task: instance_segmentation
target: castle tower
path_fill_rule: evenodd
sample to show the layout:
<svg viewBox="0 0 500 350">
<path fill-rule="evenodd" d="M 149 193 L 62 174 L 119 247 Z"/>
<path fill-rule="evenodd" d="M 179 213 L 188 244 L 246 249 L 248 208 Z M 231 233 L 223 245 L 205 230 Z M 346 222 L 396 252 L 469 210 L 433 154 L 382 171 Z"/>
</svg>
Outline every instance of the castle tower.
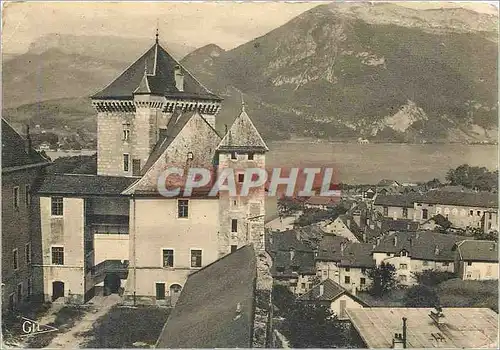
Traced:
<svg viewBox="0 0 500 350">
<path fill-rule="evenodd" d="M 256 168 L 265 169 L 265 156 L 268 148 L 246 112 L 243 104 L 242 110 L 220 143 L 217 150 L 218 158 L 218 170 L 220 174 L 226 168 L 233 169 L 237 190 L 234 196 L 228 191 L 220 191 L 219 209 L 220 221 L 220 255 L 222 256 L 248 243 L 253 243 L 256 251 L 264 250 L 265 185 L 249 189 L 248 195 L 241 195 L 241 188 L 245 178 L 245 173 L 248 168 Z"/>
<path fill-rule="evenodd" d="M 123 176 L 139 176 L 151 153 L 157 143 L 163 141 L 172 115 L 175 111 L 187 111 L 198 110 L 211 126 L 215 128 L 215 118 L 220 108 L 221 98 L 209 91 L 160 45 L 157 36 L 154 45 L 105 88 L 91 97 L 93 106 L 97 110 L 98 154 L 98 175 Z"/>
</svg>

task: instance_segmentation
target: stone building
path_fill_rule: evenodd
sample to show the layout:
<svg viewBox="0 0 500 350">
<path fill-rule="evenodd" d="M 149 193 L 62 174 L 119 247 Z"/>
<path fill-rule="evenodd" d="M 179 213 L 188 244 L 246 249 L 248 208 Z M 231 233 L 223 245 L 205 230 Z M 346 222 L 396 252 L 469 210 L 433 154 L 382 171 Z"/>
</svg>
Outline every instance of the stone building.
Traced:
<svg viewBox="0 0 500 350">
<path fill-rule="evenodd" d="M 36 207 L 32 200 L 32 192 L 41 176 L 44 167 L 50 163 L 32 148 L 29 136 L 25 139 L 14 130 L 6 121 L 2 118 L 2 313 L 12 310 L 31 298 L 33 287 L 32 260 L 34 248 L 32 242 L 33 234 L 32 225 L 34 212 Z"/>
<path fill-rule="evenodd" d="M 86 301 L 101 288 L 113 292 L 123 288 L 126 302 L 174 305 L 189 275 L 248 243 L 254 243 L 260 277 L 258 281 L 264 288 L 271 289 L 265 274 L 271 262 L 264 249 L 264 219 L 266 212 L 265 185 L 253 188 L 247 195 L 240 194 L 245 168 L 264 168 L 267 147 L 242 106 L 241 112 L 225 135 L 219 135 L 213 126 L 222 100 L 202 85 L 160 46 L 157 38 L 153 46 L 110 84 L 91 98 L 97 112 L 98 130 L 97 175 L 66 174 L 47 177 L 38 191 L 41 220 L 41 249 L 43 253 L 38 262 L 42 277 L 39 286 L 46 299 L 71 295 L 74 301 Z M 175 176 L 166 176 L 175 167 L 185 179 L 192 169 L 206 169 L 211 176 L 205 185 L 190 189 Z M 211 191 L 218 174 L 225 168 L 233 169 L 238 190 L 235 194 L 223 189 L 214 196 Z M 180 187 L 176 194 L 167 196 L 165 192 L 171 185 Z M 57 261 L 57 252 L 64 257 Z"/>
</svg>

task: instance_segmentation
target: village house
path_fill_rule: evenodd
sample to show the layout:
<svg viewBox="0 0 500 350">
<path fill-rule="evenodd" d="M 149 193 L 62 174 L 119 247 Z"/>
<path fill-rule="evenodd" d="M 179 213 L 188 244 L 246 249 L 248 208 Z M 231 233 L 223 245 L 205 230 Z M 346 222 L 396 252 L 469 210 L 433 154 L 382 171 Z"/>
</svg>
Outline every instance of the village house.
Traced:
<svg viewBox="0 0 500 350">
<path fill-rule="evenodd" d="M 321 222 L 319 226 L 324 232 L 343 237 L 347 239 L 352 242 L 359 242 L 358 239 L 350 229 L 351 224 L 353 219 L 346 215 L 339 215 L 336 219 L 327 221 Z"/>
<path fill-rule="evenodd" d="M 488 211 L 484 211 L 481 222 L 482 229 L 484 233 L 495 232 L 496 230 L 497 234 L 499 229 L 498 226 L 498 211 L 492 210 L 486 210 Z"/>
<path fill-rule="evenodd" d="M 313 249 L 306 245 L 297 238 L 297 233 L 293 230 L 282 232 L 276 232 L 268 234 L 267 243 L 267 250 L 272 259 L 271 273 L 275 283 L 287 286 L 295 295 L 301 295 L 307 292 L 313 285 L 313 281 L 316 275 L 316 273 Z"/>
<path fill-rule="evenodd" d="M 379 238 L 377 243 L 373 248 L 373 258 L 378 267 L 382 262 L 393 265 L 396 269 L 396 276 L 400 284 L 409 286 L 417 283 L 413 274 L 432 269 L 438 271 L 456 272 L 454 265 L 455 259 L 454 244 L 464 239 L 463 237 L 449 234 L 442 234 L 429 231 L 421 231 L 417 232 L 400 232 L 387 234 Z"/>
<path fill-rule="evenodd" d="M 303 302 L 316 303 L 328 306 L 331 311 L 336 315 L 339 320 L 348 320 L 346 309 L 362 308 L 368 306 L 364 301 L 358 298 L 355 294 L 350 292 L 335 282 L 330 279 L 326 279 L 316 285 L 306 293 L 298 297 L 296 301 Z"/>
<path fill-rule="evenodd" d="M 405 348 L 419 348 L 423 349 L 438 348 L 467 348 L 471 349 L 484 348 L 498 349 L 498 314 L 488 308 L 418 308 L 366 307 L 364 308 L 348 308 L 346 312 L 354 331 L 353 336 L 355 340 L 358 334 L 361 341 L 358 347 L 374 349 Z"/>
<path fill-rule="evenodd" d="M 13 310 L 31 298 L 33 293 L 33 277 L 32 268 L 34 251 L 35 247 L 32 242 L 34 235 L 32 223 L 36 216 L 36 204 L 32 199 L 32 192 L 43 173 L 44 167 L 50 164 L 48 160 L 44 158 L 32 148 L 29 133 L 25 139 L 15 131 L 8 122 L 2 119 L 2 314 Z"/>
<path fill-rule="evenodd" d="M 105 88 L 92 96 L 92 104 L 97 112 L 98 137 L 97 175 L 60 174 L 45 178 L 37 193 L 37 201 L 40 205 L 40 231 L 39 254 L 35 263 L 38 277 L 37 291 L 47 300 L 63 297 L 78 302 L 85 302 L 101 288 L 113 291 L 123 287 L 125 302 L 130 303 L 175 305 L 188 275 L 249 243 L 254 244 L 259 264 L 267 264 L 264 242 L 264 224 L 266 212 L 265 186 L 254 187 L 248 195 L 232 194 L 221 190 L 213 197 L 209 192 L 209 185 L 193 189 L 190 196 L 181 191 L 168 198 L 161 193 L 162 188 L 177 183 L 171 178 L 160 181 L 166 170 L 177 166 L 185 176 L 191 168 L 206 168 L 213 176 L 230 167 L 234 172 L 237 186 L 242 187 L 245 168 L 265 168 L 265 155 L 268 149 L 246 112 L 244 106 L 225 135 L 220 136 L 214 128 L 217 114 L 221 105 L 221 98 L 212 93 L 197 80 L 160 45 L 157 36 L 155 44 Z"/>
<path fill-rule="evenodd" d="M 483 217 L 486 212 L 489 221 L 490 220 L 490 212 L 498 213 L 498 195 L 490 192 L 476 192 L 472 193 L 466 192 L 440 191 L 430 191 L 419 198 L 414 199 L 414 203 L 415 220 L 422 222 L 427 220 L 435 215 L 440 214 L 450 221 L 455 228 L 480 227 L 484 221 Z M 492 220 L 494 215 L 491 215 Z"/>
<path fill-rule="evenodd" d="M 304 205 L 305 208 L 312 208 L 316 209 L 327 210 L 334 207 L 338 204 L 338 198 L 334 197 L 326 196 L 311 196 L 305 200 Z"/>
<path fill-rule="evenodd" d="M 413 204 L 417 201 L 420 196 L 419 194 L 409 193 L 410 194 L 382 195 L 378 195 L 375 197 L 373 209 L 385 217 L 396 219 L 411 219 L 415 220 L 417 217 L 416 211 Z"/>
<path fill-rule="evenodd" d="M 457 273 L 458 277 L 464 280 L 498 280 L 499 276 L 498 251 L 498 243 L 493 241 L 471 240 L 462 240 L 464 241 L 457 242 L 453 249 L 456 251 L 455 260 L 455 270 Z"/>
<path fill-rule="evenodd" d="M 315 263 L 317 276 L 323 280 L 330 279 L 334 281 L 346 289 L 355 293 L 356 290 L 365 290 L 369 287 L 371 283 L 368 276 L 368 270 L 376 266 L 372 258 L 371 249 L 373 248 L 371 244 L 349 242 L 345 237 L 325 235 L 315 250 Z"/>
</svg>

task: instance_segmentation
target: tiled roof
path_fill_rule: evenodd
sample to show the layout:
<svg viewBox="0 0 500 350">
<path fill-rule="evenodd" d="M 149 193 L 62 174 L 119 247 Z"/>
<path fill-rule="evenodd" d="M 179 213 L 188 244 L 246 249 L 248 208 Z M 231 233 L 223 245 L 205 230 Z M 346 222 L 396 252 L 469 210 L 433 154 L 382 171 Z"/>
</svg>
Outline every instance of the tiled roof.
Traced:
<svg viewBox="0 0 500 350">
<path fill-rule="evenodd" d="M 385 233 L 385 232 L 394 231 L 417 231 L 419 226 L 419 223 L 410 219 L 399 219 L 383 218 L 382 220 L 381 231 Z"/>
<path fill-rule="evenodd" d="M 412 259 L 416 259 L 434 261 L 454 261 L 455 254 L 453 250 L 455 243 L 464 239 L 464 237 L 450 234 L 442 234 L 429 231 L 422 231 L 420 232 L 404 232 L 392 233 L 384 235 L 373 250 L 373 252 L 392 253 L 396 254 L 400 253 L 403 249 L 407 251 Z"/>
<path fill-rule="evenodd" d="M 20 135 L 2 118 L 2 172 L 12 170 L 18 167 L 27 166 L 38 164 L 43 165 L 48 165 L 49 161 L 43 157 L 33 149 L 26 151 L 26 140 Z"/>
<path fill-rule="evenodd" d="M 92 96 L 93 99 L 132 99 L 135 91 L 137 93 L 147 93 L 174 98 L 183 98 L 204 99 L 221 100 L 221 98 L 211 92 L 198 81 L 177 61 L 159 44 L 155 43 L 152 47 L 131 65 L 112 82 L 102 90 Z M 179 91 L 176 86 L 174 70 L 179 65 L 184 76 L 184 86 L 183 91 Z"/>
<path fill-rule="evenodd" d="M 262 152 L 269 150 L 247 113 L 243 110 L 233 123 L 231 127 L 218 146 L 218 150 L 223 151 L 233 151 L 244 150 Z"/>
<path fill-rule="evenodd" d="M 415 202 L 417 202 L 421 197 L 421 195 L 414 193 L 408 193 L 410 194 L 387 195 L 382 195 L 380 194 L 375 197 L 374 205 L 379 206 L 402 207 L 413 208 Z"/>
<path fill-rule="evenodd" d="M 315 267 L 314 254 L 313 250 L 298 240 L 294 231 L 287 231 L 281 232 L 272 233 L 267 243 L 267 250 L 272 258 L 273 262 L 271 270 L 272 275 L 278 277 L 292 277 L 298 274 L 315 274 Z"/>
<path fill-rule="evenodd" d="M 190 275 L 183 289 L 175 307 L 168 318 L 156 344 L 157 348 L 252 348 L 255 288 L 257 268 L 253 246 L 247 245 Z"/>
<path fill-rule="evenodd" d="M 357 243 L 350 242 L 346 246 L 344 253 L 340 260 L 339 266 L 346 267 L 350 267 L 369 268 L 375 266 L 375 262 L 372 257 L 372 253 L 373 245 L 369 243 Z"/>
<path fill-rule="evenodd" d="M 345 237 L 329 235 L 325 235 L 319 243 L 317 251 L 318 255 L 316 256 L 316 260 L 333 261 L 340 261 L 342 257 L 341 244 L 345 244 L 349 241 Z"/>
<path fill-rule="evenodd" d="M 473 240 L 464 240 L 457 243 L 456 248 L 461 260 L 468 261 L 498 262 L 498 243 L 493 241 Z"/>
<path fill-rule="evenodd" d="M 414 201 L 420 203 L 450 205 L 470 207 L 495 208 L 498 208 L 498 194 L 487 192 L 479 192 L 475 193 L 444 191 L 429 191 L 418 200 Z"/>
<path fill-rule="evenodd" d="M 137 178 L 94 175 L 72 174 L 54 174 L 50 175 L 46 175 L 36 193 L 40 194 L 65 195 L 71 195 L 75 196 L 84 195 L 100 195 L 104 196 L 109 195 L 120 195 L 121 192 L 130 185 L 137 180 Z"/>
<path fill-rule="evenodd" d="M 347 291 L 341 286 L 330 279 L 326 279 L 320 283 L 315 286 L 307 292 L 296 299 L 306 301 L 306 300 L 323 301 L 332 301 Z M 320 294 L 320 286 L 323 286 L 323 295 Z"/>
</svg>

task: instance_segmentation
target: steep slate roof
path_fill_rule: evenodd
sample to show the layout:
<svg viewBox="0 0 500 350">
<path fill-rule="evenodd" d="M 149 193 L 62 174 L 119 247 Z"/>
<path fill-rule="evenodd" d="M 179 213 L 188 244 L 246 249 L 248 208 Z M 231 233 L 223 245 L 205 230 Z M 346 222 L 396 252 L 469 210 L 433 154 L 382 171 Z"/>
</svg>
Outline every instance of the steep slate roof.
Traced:
<svg viewBox="0 0 500 350">
<path fill-rule="evenodd" d="M 247 245 L 205 267 L 189 276 L 176 305 L 167 320 L 156 344 L 156 348 L 252 348 L 255 288 L 257 270 L 254 250 L 252 245 Z M 241 311 L 237 312 L 238 304 Z"/>
<path fill-rule="evenodd" d="M 498 245 L 495 241 L 472 240 L 464 240 L 457 243 L 455 248 L 459 255 L 461 260 L 468 261 L 498 262 Z"/>
<path fill-rule="evenodd" d="M 372 257 L 372 253 L 373 245 L 369 243 L 363 243 L 349 242 L 346 246 L 344 253 L 340 260 L 339 266 L 346 267 L 370 268 L 375 266 L 375 262 Z"/>
<path fill-rule="evenodd" d="M 403 249 L 407 251 L 412 259 L 426 260 L 431 261 L 454 261 L 455 254 L 453 250 L 455 243 L 464 239 L 464 237 L 450 234 L 442 234 L 429 231 L 422 231 L 420 232 L 401 232 L 388 234 L 382 237 L 379 243 L 373 248 L 373 252 L 388 253 L 392 253 L 396 254 L 400 253 Z M 393 243 L 396 237 L 396 244 Z M 438 249 L 436 255 L 436 246 Z"/>
<path fill-rule="evenodd" d="M 407 193 L 409 194 L 389 195 L 380 195 L 380 194 L 375 197 L 374 205 L 378 206 L 382 206 L 401 207 L 413 208 L 414 203 L 420 201 L 421 195 L 414 193 Z"/>
<path fill-rule="evenodd" d="M 342 257 L 341 244 L 349 242 L 347 238 L 338 236 L 325 235 L 319 243 L 317 253 L 316 260 L 333 261 L 340 261 Z"/>
<path fill-rule="evenodd" d="M 218 151 L 252 151 L 263 152 L 269 150 L 247 113 L 243 109 L 239 116 L 236 118 L 228 132 L 223 138 L 218 147 Z"/>
<path fill-rule="evenodd" d="M 93 99 L 132 99 L 134 92 L 139 93 L 150 93 L 157 95 L 175 98 L 183 98 L 204 99 L 221 100 L 219 97 L 211 92 L 198 81 L 157 42 L 145 53 L 133 63 L 111 83 L 103 89 L 92 96 Z M 179 91 L 176 86 L 174 71 L 176 66 L 180 66 L 184 76 L 184 91 Z"/>
<path fill-rule="evenodd" d="M 120 195 L 120 193 L 134 182 L 137 181 L 137 178 L 129 177 L 124 177 L 78 174 L 54 174 L 50 175 L 46 175 L 37 191 L 38 194 L 69 195 L 75 196 L 82 195 L 100 195 L 104 196 L 109 195 Z"/>
<path fill-rule="evenodd" d="M 345 294 L 358 302 L 364 306 L 368 306 L 365 302 L 360 299 L 332 280 L 330 279 L 326 279 L 315 286 L 304 294 L 297 298 L 297 300 L 302 301 L 328 301 L 330 302 L 335 300 L 339 297 Z M 323 293 L 324 294 L 320 295 L 320 288 L 321 284 L 323 287 Z"/>
<path fill-rule="evenodd" d="M 26 151 L 26 140 L 20 135 L 2 118 L 2 171 L 15 170 L 11 168 L 38 165 L 48 165 L 49 161 L 43 157 L 33 149 Z"/>
<path fill-rule="evenodd" d="M 487 192 L 480 192 L 474 193 L 462 192 L 440 191 L 429 191 L 418 200 L 414 200 L 419 203 L 436 204 L 462 206 L 469 207 L 498 208 L 498 194 Z"/>
</svg>

